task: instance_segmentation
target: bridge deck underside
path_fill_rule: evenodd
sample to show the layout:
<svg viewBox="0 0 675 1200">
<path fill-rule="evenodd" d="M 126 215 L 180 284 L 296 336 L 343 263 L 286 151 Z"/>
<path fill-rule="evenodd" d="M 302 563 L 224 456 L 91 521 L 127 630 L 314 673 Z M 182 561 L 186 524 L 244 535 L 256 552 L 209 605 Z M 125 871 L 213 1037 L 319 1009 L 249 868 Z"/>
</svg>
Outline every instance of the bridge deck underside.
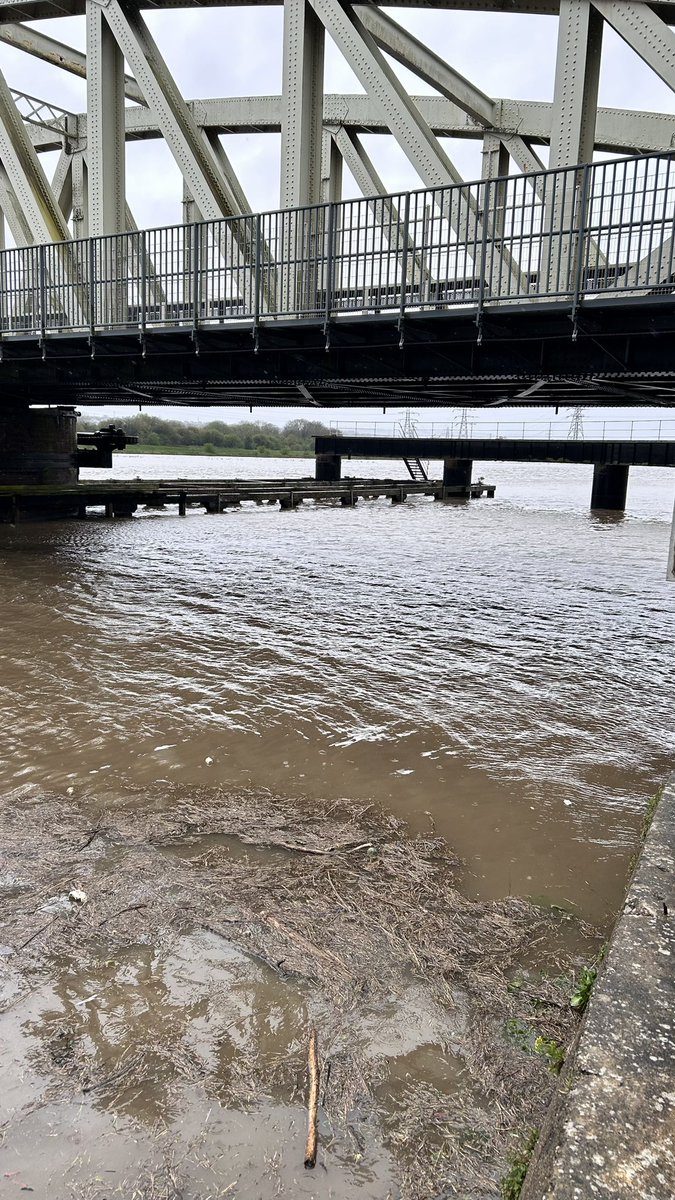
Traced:
<svg viewBox="0 0 675 1200">
<path fill-rule="evenodd" d="M 650 406 L 675 404 L 675 298 L 669 295 L 589 302 L 573 316 L 568 305 L 550 302 L 484 310 L 479 330 L 474 313 L 467 309 L 412 312 L 400 323 L 392 313 L 311 321 L 237 322 L 214 326 L 140 330 L 136 327 L 95 334 L 56 334 L 45 338 L 15 336 L 1 340 L 0 384 L 4 398 L 39 404 L 146 404 L 330 406 L 370 407 L 413 403 L 422 406 L 509 404 L 528 406 L 577 404 Z"/>
</svg>

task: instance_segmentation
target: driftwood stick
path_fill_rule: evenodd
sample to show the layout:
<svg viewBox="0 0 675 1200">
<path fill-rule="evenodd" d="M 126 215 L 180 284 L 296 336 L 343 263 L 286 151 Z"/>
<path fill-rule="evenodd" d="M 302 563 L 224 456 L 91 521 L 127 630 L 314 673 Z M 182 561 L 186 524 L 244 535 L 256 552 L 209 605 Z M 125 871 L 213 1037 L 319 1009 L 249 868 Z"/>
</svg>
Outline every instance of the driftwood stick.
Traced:
<svg viewBox="0 0 675 1200">
<path fill-rule="evenodd" d="M 305 853 L 318 856 L 325 856 L 337 853 L 354 853 L 361 850 L 372 848 L 373 843 L 369 841 L 356 844 L 352 842 L 334 845 L 323 848 L 318 848 L 279 841 L 271 841 L 270 845 L 299 853 Z"/>
<path fill-rule="evenodd" d="M 310 1084 L 308 1102 L 308 1131 L 304 1162 L 304 1168 L 309 1169 L 314 1168 L 316 1161 L 318 1137 L 317 1120 L 320 1079 L 317 1051 L 317 1034 L 314 1026 L 310 1030 L 308 1058 Z"/>
</svg>

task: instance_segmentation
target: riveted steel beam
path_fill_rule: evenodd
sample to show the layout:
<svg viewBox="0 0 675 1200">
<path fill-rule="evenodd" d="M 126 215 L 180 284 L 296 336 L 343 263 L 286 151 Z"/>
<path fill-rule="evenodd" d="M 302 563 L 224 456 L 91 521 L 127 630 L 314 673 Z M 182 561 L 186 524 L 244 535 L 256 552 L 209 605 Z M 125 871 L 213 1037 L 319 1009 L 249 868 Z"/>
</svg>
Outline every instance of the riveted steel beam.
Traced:
<svg viewBox="0 0 675 1200">
<path fill-rule="evenodd" d="M 374 105 L 379 108 L 391 132 L 426 186 L 443 186 L 453 182 L 461 182 L 461 178 L 383 55 L 372 36 L 352 10 L 343 7 L 338 0 L 310 0 L 311 4 L 371 99 Z"/>
<path fill-rule="evenodd" d="M 510 135 L 504 139 L 509 155 L 524 174 L 543 172 L 546 167 L 527 141 L 521 135 Z M 539 192 L 541 199 L 541 188 Z"/>
<path fill-rule="evenodd" d="M 666 152 L 675 144 L 675 114 L 598 108 L 596 124 L 596 149 L 619 154 Z M 186 102 L 198 126 L 217 133 L 278 133 L 280 129 L 280 98 L 276 96 L 234 97 Z M 546 145 L 551 137 L 551 103 L 500 99 L 495 102 L 500 112 L 493 131 L 504 140 L 520 136 L 530 145 Z M 324 125 L 331 126 L 341 124 L 357 133 L 388 134 L 388 125 L 380 109 L 363 94 L 342 95 L 328 94 L 324 96 Z M 481 140 L 486 130 L 445 97 L 419 96 L 412 100 L 436 136 Z M 158 138 L 162 136 L 160 127 L 148 108 L 126 107 L 125 111 L 126 139 Z M 31 125 L 26 131 L 37 152 L 62 149 L 63 137 L 58 131 Z M 77 114 L 79 137 L 86 137 L 86 114 Z"/>
<path fill-rule="evenodd" d="M 73 234 L 76 239 L 87 238 L 89 231 L 88 176 L 85 150 L 81 149 L 73 153 L 73 158 L 71 171 L 72 175 L 72 214 Z"/>
<path fill-rule="evenodd" d="M 602 20 L 589 0 L 560 0 L 560 11 L 553 107 L 551 117 L 551 142 L 550 167 L 557 167 L 592 161 L 595 141 L 595 129 L 602 40 Z"/>
<path fill-rule="evenodd" d="M 363 25 L 372 35 L 378 46 L 457 105 L 482 126 L 490 128 L 495 124 L 495 101 L 481 91 L 441 58 L 381 10 L 373 7 L 358 6 L 356 10 Z"/>
<path fill-rule="evenodd" d="M 72 210 L 72 154 L 61 151 L 51 182 L 51 188 L 57 203 L 63 214 L 65 220 L 69 221 Z"/>
<path fill-rule="evenodd" d="M 227 197 L 233 216 L 252 212 L 251 207 L 242 187 L 237 175 L 217 133 L 213 131 L 209 132 L 204 131 L 204 135 L 216 162 L 221 172 L 227 193 Z"/>
<path fill-rule="evenodd" d="M 675 138 L 675 115 L 665 113 L 633 112 L 611 108 L 600 108 L 597 115 L 596 149 L 625 154 L 656 152 L 670 149 Z M 187 103 L 197 123 L 210 130 L 226 133 L 251 132 L 280 132 L 280 98 L 276 96 L 219 98 Z M 551 134 L 552 104 L 543 102 L 500 99 L 495 101 L 499 113 L 493 131 L 503 138 L 520 136 L 530 143 L 547 145 Z M 357 133 L 389 133 L 389 126 L 381 108 L 364 94 L 325 94 L 324 99 L 324 124 L 333 127 L 341 124 Z M 420 96 L 412 98 L 414 105 L 435 135 L 445 137 L 482 139 L 485 130 L 445 97 Z M 156 120 L 147 109 L 127 107 L 125 111 L 127 138 L 160 137 L 161 132 Z M 59 143 L 46 131 L 37 129 L 31 135 L 36 145 L 44 149 L 55 148 Z"/>
<path fill-rule="evenodd" d="M 321 203 L 338 203 L 342 198 L 343 164 L 343 157 L 339 150 L 331 131 L 328 127 L 324 127 L 322 135 Z"/>
<path fill-rule="evenodd" d="M 139 12 L 120 4 L 118 0 L 89 0 L 101 4 L 107 21 L 126 60 L 130 66 L 174 158 L 205 218 L 214 219 L 230 215 L 231 211 L 221 176 L 211 153 L 203 141 L 200 131 L 178 89 L 148 29 Z"/>
<path fill-rule="evenodd" d="M 316 204 L 320 201 L 323 101 L 324 47 L 325 38 L 323 25 L 307 0 L 284 0 L 283 65 L 281 115 L 281 173 L 280 202 L 283 209 Z"/>
<path fill-rule="evenodd" d="M 503 141 L 493 133 L 486 133 L 483 138 L 482 155 L 482 177 L 487 180 L 500 182 L 494 182 L 492 198 L 493 219 L 492 224 L 492 232 L 494 237 L 503 237 L 505 229 L 505 216 L 507 192 L 506 185 L 502 178 L 508 174 L 509 162 L 509 153 Z"/>
<path fill-rule="evenodd" d="M 28 136 L 24 122 L 14 102 L 4 77 L 0 72 L 0 156 L 8 182 L 16 198 L 18 207 L 30 232 L 30 241 L 45 242 L 66 240 L 70 239 L 70 230 L 56 201 L 32 143 Z"/>
<path fill-rule="evenodd" d="M 89 180 L 90 234 L 94 236 L 119 233 L 125 231 L 125 167 L 124 58 L 100 5 L 92 0 L 88 0 L 86 19 L 87 53 L 87 105 L 88 109 L 87 136 Z"/>
<path fill-rule="evenodd" d="M 7 173 L 4 167 L 0 161 L 0 204 L 12 237 L 17 246 L 25 246 L 33 243 L 34 239 L 31 228 L 21 207 L 18 203 Z"/>
<path fill-rule="evenodd" d="M 499 136 L 492 133 L 486 133 L 483 138 L 482 155 L 482 179 L 496 179 L 508 174 L 509 160 L 509 154 L 506 144 Z"/>
<path fill-rule="evenodd" d="M 675 34 L 646 3 L 637 3 L 633 0 L 593 0 L 593 7 L 637 53 L 643 60 L 670 88 L 675 90 Z"/>
<path fill-rule="evenodd" d="M 44 61 L 56 66 L 81 78 L 87 78 L 87 60 L 83 53 L 40 32 L 29 26 L 19 23 L 0 24 L 0 40 L 11 46 L 24 51 Z M 145 99 L 135 80 L 127 74 L 124 78 L 125 94 L 127 98 L 144 105 Z"/>
<path fill-rule="evenodd" d="M 61 17 L 69 15 L 81 15 L 84 11 L 84 0 L 3 0 L 0 4 L 0 21 L 16 21 L 18 16 L 26 20 Z M 558 0 L 434 0 L 434 6 L 443 9 L 465 11 L 502 12 L 549 15 L 556 15 L 558 10 Z M 147 0 L 147 7 L 158 9 L 228 7 L 237 7 L 243 4 L 251 4 L 252 0 Z M 409 8 L 428 8 L 427 0 L 386 0 L 389 6 Z M 283 0 L 253 0 L 254 5 L 265 7 Z M 658 7 L 667 9 L 673 0 L 658 0 Z"/>
<path fill-rule="evenodd" d="M 366 197 L 385 195 L 386 188 L 374 165 L 357 136 L 342 125 L 334 127 L 332 131 L 332 137 L 340 153 L 362 194 Z"/>
</svg>

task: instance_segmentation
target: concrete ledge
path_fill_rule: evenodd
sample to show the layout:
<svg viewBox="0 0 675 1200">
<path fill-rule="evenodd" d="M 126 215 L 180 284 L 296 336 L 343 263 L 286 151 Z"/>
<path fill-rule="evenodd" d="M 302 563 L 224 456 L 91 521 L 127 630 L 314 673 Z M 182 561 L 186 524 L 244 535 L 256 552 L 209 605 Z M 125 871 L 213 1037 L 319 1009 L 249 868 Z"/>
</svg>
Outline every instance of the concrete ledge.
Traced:
<svg viewBox="0 0 675 1200">
<path fill-rule="evenodd" d="M 576 1046 L 570 1054 L 521 1191 L 521 1200 L 590 1200 L 591 1196 L 614 1200 L 667 1200 L 675 1195 L 675 776 L 667 784 L 653 818 L 613 934 L 605 964 L 594 987 Z"/>
</svg>

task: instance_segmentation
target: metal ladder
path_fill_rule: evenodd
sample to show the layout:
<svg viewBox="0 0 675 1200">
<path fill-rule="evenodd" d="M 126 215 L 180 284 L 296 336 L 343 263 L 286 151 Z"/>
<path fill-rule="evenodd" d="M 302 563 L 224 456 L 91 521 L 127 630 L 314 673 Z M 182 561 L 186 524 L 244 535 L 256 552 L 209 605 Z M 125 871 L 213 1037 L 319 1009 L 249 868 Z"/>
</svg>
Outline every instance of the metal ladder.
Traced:
<svg viewBox="0 0 675 1200">
<path fill-rule="evenodd" d="M 424 464 L 419 458 L 404 458 L 404 462 L 409 473 L 412 479 L 419 482 L 425 482 L 429 480 L 428 469 L 428 464 Z"/>
</svg>

